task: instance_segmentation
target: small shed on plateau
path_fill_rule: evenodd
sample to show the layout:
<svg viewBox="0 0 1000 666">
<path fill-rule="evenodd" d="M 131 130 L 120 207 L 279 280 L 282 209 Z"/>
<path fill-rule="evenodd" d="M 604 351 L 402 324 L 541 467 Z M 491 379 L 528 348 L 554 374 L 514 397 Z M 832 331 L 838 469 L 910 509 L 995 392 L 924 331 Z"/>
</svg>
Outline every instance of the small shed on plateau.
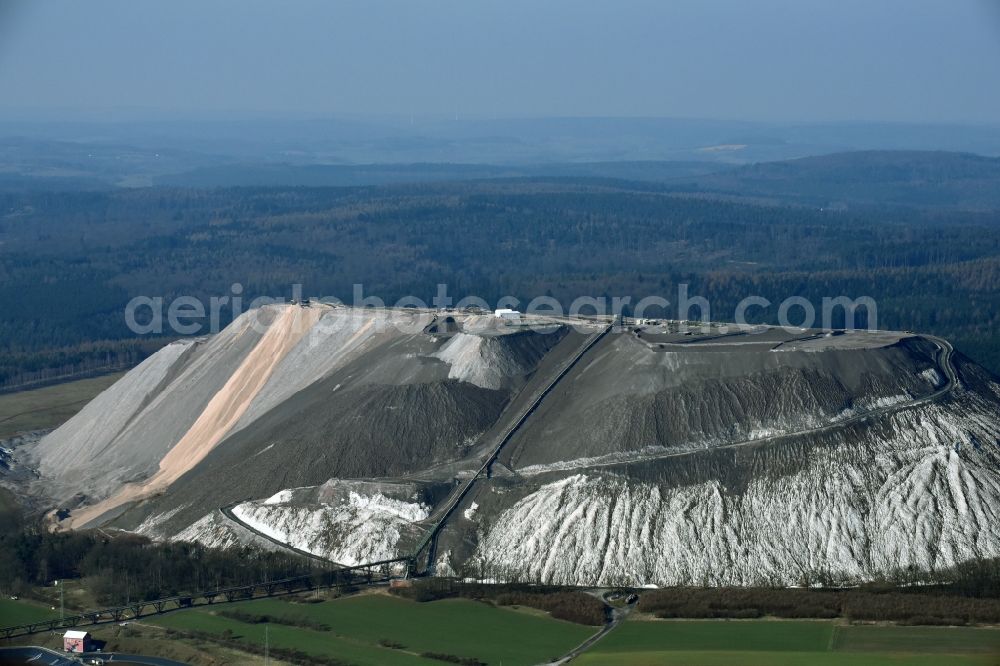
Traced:
<svg viewBox="0 0 1000 666">
<path fill-rule="evenodd" d="M 513 321 L 520 321 L 521 313 L 512 309 L 503 308 L 495 310 L 494 316 L 501 319 Z"/>
</svg>

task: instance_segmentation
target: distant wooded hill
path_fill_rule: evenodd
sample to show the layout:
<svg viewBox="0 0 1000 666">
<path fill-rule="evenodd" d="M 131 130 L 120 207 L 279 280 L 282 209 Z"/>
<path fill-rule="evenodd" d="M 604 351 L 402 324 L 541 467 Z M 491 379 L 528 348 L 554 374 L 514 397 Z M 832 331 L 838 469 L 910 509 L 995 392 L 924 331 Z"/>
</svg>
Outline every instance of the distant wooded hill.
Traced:
<svg viewBox="0 0 1000 666">
<path fill-rule="evenodd" d="M 987 210 L 1000 208 L 1000 159 L 971 154 L 923 151 L 867 151 L 835 154 L 735 167 L 712 162 L 623 162 L 569 163 L 523 166 L 502 166 L 471 164 L 339 165 L 217 165 L 157 178 L 159 185 L 192 187 L 243 186 L 344 186 L 493 179 L 584 178 L 654 183 L 670 191 L 711 193 L 733 197 L 771 200 L 821 207 L 892 206 Z"/>
<path fill-rule="evenodd" d="M 866 151 L 811 157 L 788 161 L 755 164 L 724 172 L 701 176 L 690 180 L 701 190 L 745 196 L 770 197 L 814 205 L 847 207 L 882 205 L 987 210 L 1000 209 L 1000 159 L 965 153 L 907 151 Z"/>
<path fill-rule="evenodd" d="M 238 164 L 205 167 L 182 173 L 165 175 L 156 179 L 156 185 L 177 187 L 292 186 L 331 187 L 451 181 L 546 178 L 585 178 L 661 182 L 710 174 L 727 167 L 705 161 L 640 161 L 636 162 L 595 162 L 528 165 L 453 164 L 443 163 L 340 165 L 250 164 Z"/>
<path fill-rule="evenodd" d="M 987 177 L 997 169 L 996 161 L 961 155 L 919 154 L 900 164 L 881 154 L 818 158 L 785 165 L 759 165 L 711 179 L 721 193 L 728 182 L 754 184 L 765 204 L 708 193 L 707 178 L 698 190 L 672 191 L 662 184 L 589 179 L 542 178 L 341 188 L 118 189 L 105 192 L 0 192 L 0 386 L 136 361 L 150 346 L 137 344 L 124 324 L 123 307 L 133 295 L 223 297 L 235 281 L 244 284 L 246 302 L 258 295 L 289 296 L 292 283 L 303 283 L 306 293 L 350 300 L 354 283 L 391 302 L 407 294 L 430 300 L 441 282 L 457 297 L 472 294 L 491 300 L 510 294 L 526 300 L 547 293 L 567 303 L 577 296 L 663 296 L 674 301 L 679 282 L 712 300 L 715 318 L 731 320 L 736 303 L 749 294 L 761 295 L 775 302 L 797 294 L 817 302 L 824 296 L 872 296 L 878 300 L 880 327 L 934 332 L 953 338 L 961 349 L 997 372 L 1000 367 L 1000 221 L 996 212 L 857 204 L 842 210 L 784 203 L 784 193 L 834 187 L 836 173 L 847 196 L 880 182 L 918 189 L 917 176 L 963 195 L 988 199 Z M 777 305 L 759 312 L 761 321 L 775 321 Z M 854 175 L 847 164 L 858 159 L 870 166 Z"/>
</svg>

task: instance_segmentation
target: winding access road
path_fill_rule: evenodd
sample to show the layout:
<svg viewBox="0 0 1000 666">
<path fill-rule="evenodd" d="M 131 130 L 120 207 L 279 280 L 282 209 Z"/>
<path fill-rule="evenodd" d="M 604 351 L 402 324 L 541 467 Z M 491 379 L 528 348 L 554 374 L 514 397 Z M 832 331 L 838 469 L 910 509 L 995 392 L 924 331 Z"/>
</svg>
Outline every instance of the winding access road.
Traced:
<svg viewBox="0 0 1000 666">
<path fill-rule="evenodd" d="M 959 384 L 957 371 L 952 362 L 953 347 L 947 340 L 931 335 L 918 336 L 933 342 L 938 348 L 937 357 L 938 368 L 945 374 L 945 383 L 939 388 L 926 396 L 873 409 L 833 422 L 820 426 L 782 433 L 777 435 L 739 441 L 717 446 L 683 451 L 654 454 L 614 454 L 614 458 L 584 460 L 577 464 L 571 463 L 540 466 L 535 469 L 523 468 L 517 471 L 521 476 L 526 477 L 557 471 L 566 471 L 608 467 L 673 458 L 761 445 L 798 437 L 832 432 L 877 417 L 895 413 L 937 401 L 953 391 Z"/>
<path fill-rule="evenodd" d="M 866 411 L 825 425 L 759 438 L 743 440 L 714 447 L 653 454 L 615 454 L 614 458 L 582 460 L 577 464 L 569 463 L 513 470 L 518 476 L 528 477 L 555 471 L 566 471 L 618 466 L 700 454 L 709 451 L 722 451 L 766 444 L 804 436 L 831 432 L 877 417 L 894 413 L 936 401 L 953 391 L 959 383 L 957 371 L 952 362 L 953 347 L 947 340 L 931 335 L 921 335 L 937 346 L 937 366 L 944 373 L 945 382 L 941 387 L 926 396 Z M 437 536 L 455 511 L 480 478 L 488 477 L 490 468 L 495 464 L 504 447 L 537 409 L 544 399 L 567 374 L 576 366 L 583 356 L 614 328 L 609 325 L 595 335 L 570 359 L 550 382 L 522 410 L 513 424 L 506 430 L 475 472 L 456 487 L 436 513 L 437 519 L 430 527 L 426 535 L 418 544 L 411 557 L 415 559 L 428 547 L 428 565 L 432 564 Z M 221 516 L 234 524 L 288 552 L 339 568 L 345 565 L 294 547 L 271 536 L 242 521 L 232 511 L 234 504 L 220 509 Z"/>
<path fill-rule="evenodd" d="M 563 465 L 552 469 L 564 470 L 614 466 L 697 454 L 712 451 L 762 445 L 792 438 L 830 432 L 872 419 L 937 401 L 952 392 L 959 384 L 958 374 L 952 360 L 954 349 L 948 341 L 935 336 L 921 336 L 937 345 L 937 367 L 944 375 L 945 381 L 941 387 L 926 396 L 866 411 L 825 425 L 767 437 L 740 441 L 716 447 L 652 455 L 638 455 L 633 458 L 602 461 L 588 461 L 577 466 Z M 612 330 L 613 326 L 608 326 L 586 343 L 521 412 L 513 424 L 506 430 L 490 453 L 484 457 L 476 473 L 459 485 L 437 512 L 438 518 L 410 557 L 415 560 L 424 549 L 428 549 L 428 566 L 432 565 L 437 536 L 455 510 L 480 478 L 488 477 L 490 468 L 497 460 L 504 447 L 537 409 L 544 399 L 567 374 L 575 367 L 582 357 Z M 611 618 L 600 630 L 553 663 L 566 664 L 588 650 L 620 624 L 633 609 L 633 604 L 620 609 L 613 609 Z M 226 519 L 285 550 L 334 566 L 343 566 L 309 552 L 295 548 L 266 534 L 243 522 L 232 511 L 234 504 L 219 510 Z M 535 472 L 522 469 L 518 473 L 523 476 L 545 473 L 548 469 Z"/>
<path fill-rule="evenodd" d="M 611 606 L 611 616 L 608 622 L 597 632 L 555 661 L 551 662 L 554 665 L 566 664 L 582 654 L 603 638 L 620 624 L 636 608 L 637 600 L 622 607 Z M 606 598 L 602 595 L 601 600 L 607 602 Z"/>
</svg>

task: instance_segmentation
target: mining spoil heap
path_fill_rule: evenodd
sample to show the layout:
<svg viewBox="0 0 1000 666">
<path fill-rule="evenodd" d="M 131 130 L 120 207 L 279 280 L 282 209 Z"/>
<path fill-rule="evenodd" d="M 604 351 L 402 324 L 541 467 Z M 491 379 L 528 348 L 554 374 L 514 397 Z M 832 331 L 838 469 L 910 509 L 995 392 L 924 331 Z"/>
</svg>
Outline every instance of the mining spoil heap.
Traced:
<svg viewBox="0 0 1000 666">
<path fill-rule="evenodd" d="M 516 322 L 463 312 L 355 309 L 319 305 L 273 305 L 245 314 L 217 336 L 172 343 L 137 367 L 63 426 L 20 454 L 40 475 L 28 491 L 62 509 L 60 527 L 108 526 L 166 539 L 290 549 L 347 566 L 410 556 L 431 573 L 580 585 L 762 584 L 851 583 L 874 579 L 902 568 L 925 572 L 976 557 L 1000 557 L 1000 531 L 995 529 L 1000 503 L 1000 383 L 938 338 L 901 333 L 719 328 L 687 335 L 673 323 L 615 328 L 600 319 L 525 317 Z"/>
</svg>

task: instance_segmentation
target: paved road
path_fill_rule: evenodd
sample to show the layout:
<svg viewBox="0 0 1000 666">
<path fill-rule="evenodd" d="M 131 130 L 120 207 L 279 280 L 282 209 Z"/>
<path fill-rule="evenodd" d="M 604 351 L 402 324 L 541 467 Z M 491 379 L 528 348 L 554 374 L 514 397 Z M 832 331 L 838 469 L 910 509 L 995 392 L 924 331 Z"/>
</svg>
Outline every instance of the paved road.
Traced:
<svg viewBox="0 0 1000 666">
<path fill-rule="evenodd" d="M 589 460 L 576 465 L 571 463 L 545 466 L 539 466 L 535 470 L 523 468 L 517 471 L 521 476 L 526 477 L 557 471 L 567 471 L 616 466 L 699 454 L 765 444 L 777 441 L 809 435 L 831 432 L 880 416 L 894 413 L 936 401 L 953 391 L 959 384 L 957 372 L 952 362 L 953 347 L 947 340 L 930 335 L 921 335 L 938 346 L 938 368 L 944 372 L 946 382 L 941 388 L 924 397 L 866 411 L 826 425 L 789 432 L 767 437 L 739 441 L 724 445 L 707 448 L 657 454 L 615 454 L 615 459 L 601 460 Z"/>
<path fill-rule="evenodd" d="M 189 666 L 185 663 L 163 658 L 119 653 L 110 653 L 92 652 L 81 655 L 89 660 L 94 659 L 102 660 L 102 662 L 110 665 L 117 664 L 133 664 L 147 666 Z"/>
<path fill-rule="evenodd" d="M 590 648 L 618 626 L 636 608 L 637 601 L 620 608 L 612 607 L 611 617 L 601 630 L 587 639 L 582 643 L 552 663 L 556 665 L 568 663 Z"/>
<path fill-rule="evenodd" d="M 80 662 L 65 655 L 47 648 L 34 646 L 25 647 L 0 648 L 0 664 L 30 664 L 34 666 L 79 666 Z"/>
<path fill-rule="evenodd" d="M 108 664 L 133 664 L 145 666 L 188 666 L 182 662 L 156 657 L 115 653 L 92 652 L 80 654 L 67 654 L 41 647 L 30 646 L 13 648 L 0 648 L 0 663 L 21 664 L 29 664 L 33 666 L 78 666 L 82 663 L 90 663 L 96 659 Z"/>
</svg>

